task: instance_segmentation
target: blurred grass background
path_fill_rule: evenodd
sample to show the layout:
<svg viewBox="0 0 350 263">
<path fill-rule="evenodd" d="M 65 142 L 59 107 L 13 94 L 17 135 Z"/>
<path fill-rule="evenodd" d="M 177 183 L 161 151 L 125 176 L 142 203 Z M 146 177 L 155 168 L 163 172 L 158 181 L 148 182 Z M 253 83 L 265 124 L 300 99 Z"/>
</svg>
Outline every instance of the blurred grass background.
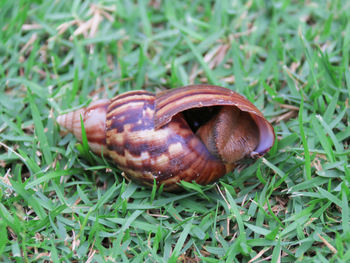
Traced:
<svg viewBox="0 0 350 263">
<path fill-rule="evenodd" d="M 350 140 L 349 114 L 350 77 L 349 68 L 350 28 L 350 2 L 345 0 L 296 1 L 288 0 L 215 1 L 125 0 L 59 0 L 1 0 L 0 8 L 0 261 L 5 262 L 214 262 L 350 262 L 349 168 Z M 61 136 L 55 118 L 58 114 L 86 105 L 93 99 L 112 96 L 129 90 L 142 89 L 157 91 L 196 83 L 207 83 L 225 86 L 244 95 L 257 106 L 274 125 L 278 140 L 270 153 L 248 168 L 228 174 L 216 184 L 204 187 L 186 184 L 187 191 L 180 194 L 161 193 L 124 181 L 118 170 L 99 157 L 84 158 L 85 153 L 71 134 Z"/>
</svg>

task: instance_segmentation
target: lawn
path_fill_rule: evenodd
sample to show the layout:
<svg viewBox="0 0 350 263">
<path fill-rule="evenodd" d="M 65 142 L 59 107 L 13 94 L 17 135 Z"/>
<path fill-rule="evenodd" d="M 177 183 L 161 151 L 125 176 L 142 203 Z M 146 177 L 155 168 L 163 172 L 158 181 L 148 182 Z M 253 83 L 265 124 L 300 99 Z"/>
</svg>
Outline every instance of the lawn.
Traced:
<svg viewBox="0 0 350 263">
<path fill-rule="evenodd" d="M 174 1 L 168 0 L 59 0 L 1 0 L 0 8 L 0 262 L 9 262 L 297 262 L 350 262 L 350 163 L 350 109 L 349 105 L 350 89 L 349 53 L 350 49 L 350 1 L 344 0 L 280 0 L 223 0 L 219 1 L 193 0 Z M 58 115 L 87 105 L 96 98 L 110 98 L 127 91 L 141 89 L 155 92 L 186 85 L 200 83 L 216 84 L 239 92 L 256 105 L 274 126 L 277 140 L 270 152 L 248 167 L 234 171 L 213 184 L 201 187 L 187 183 L 183 192 L 174 194 L 147 188 L 125 180 L 120 171 L 106 160 L 89 152 L 71 135 L 61 131 L 55 120 Z"/>
</svg>

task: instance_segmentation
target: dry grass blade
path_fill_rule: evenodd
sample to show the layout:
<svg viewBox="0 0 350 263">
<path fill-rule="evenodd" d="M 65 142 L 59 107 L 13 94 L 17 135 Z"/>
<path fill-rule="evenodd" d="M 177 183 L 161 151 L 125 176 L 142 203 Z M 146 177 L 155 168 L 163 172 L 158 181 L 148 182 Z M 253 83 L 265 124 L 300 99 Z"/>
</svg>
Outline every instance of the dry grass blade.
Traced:
<svg viewBox="0 0 350 263">
<path fill-rule="evenodd" d="M 20 53 L 22 54 L 26 52 L 26 51 L 30 51 L 31 50 L 30 46 L 31 47 L 33 43 L 37 40 L 37 36 L 38 37 L 36 33 L 34 33 L 25 45 L 21 48 Z"/>
<path fill-rule="evenodd" d="M 271 248 L 272 247 L 267 248 L 260 250 L 258 254 L 247 262 L 250 263 L 255 262 L 253 261 L 260 259 L 258 258 L 262 257 L 263 254 Z"/>
<path fill-rule="evenodd" d="M 319 234 L 317 234 L 317 235 L 328 248 L 335 254 L 339 253 L 338 252 L 337 249 L 332 246 L 326 239 Z"/>
</svg>

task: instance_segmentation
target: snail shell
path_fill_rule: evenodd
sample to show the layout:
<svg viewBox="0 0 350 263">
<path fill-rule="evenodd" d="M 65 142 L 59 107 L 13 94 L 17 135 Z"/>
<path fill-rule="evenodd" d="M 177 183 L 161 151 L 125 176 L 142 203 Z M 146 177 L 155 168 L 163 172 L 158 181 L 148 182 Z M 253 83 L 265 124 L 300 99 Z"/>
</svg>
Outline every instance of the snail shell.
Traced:
<svg viewBox="0 0 350 263">
<path fill-rule="evenodd" d="M 256 107 L 242 96 L 226 88 L 208 85 L 192 85 L 160 93 L 156 95 L 147 91 L 132 91 L 117 96 L 110 100 L 101 100 L 94 102 L 88 107 L 58 117 L 57 122 L 75 135 L 81 141 L 81 132 L 80 115 L 82 116 L 90 148 L 94 153 L 106 155 L 115 162 L 118 167 L 125 172 L 127 177 L 141 184 L 152 186 L 155 178 L 157 184 L 164 184 L 164 190 L 177 190 L 179 180 L 194 181 L 203 185 L 213 182 L 234 169 L 238 162 L 246 158 L 251 158 L 264 155 L 273 145 L 275 137 L 273 128 Z"/>
</svg>

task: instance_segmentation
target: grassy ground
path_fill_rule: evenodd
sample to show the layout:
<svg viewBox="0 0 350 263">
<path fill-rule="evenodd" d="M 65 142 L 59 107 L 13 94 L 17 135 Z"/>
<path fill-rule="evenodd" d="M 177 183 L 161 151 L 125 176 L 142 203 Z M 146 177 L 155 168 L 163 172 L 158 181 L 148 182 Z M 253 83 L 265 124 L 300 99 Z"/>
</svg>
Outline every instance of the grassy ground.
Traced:
<svg viewBox="0 0 350 263">
<path fill-rule="evenodd" d="M 128 262 L 295 262 L 350 262 L 350 189 L 349 146 L 350 142 L 349 109 L 350 82 L 349 60 L 350 38 L 350 2 L 345 0 L 266 1 L 148 0 L 129 1 L 95 0 L 46 0 L 1 0 L 0 8 L 0 262 L 39 262 Z M 133 89 L 158 90 L 186 85 L 193 83 L 219 84 L 242 93 L 258 107 L 274 125 L 278 140 L 269 154 L 241 172 L 236 171 L 210 186 L 190 189 L 180 194 L 160 193 L 124 181 L 118 170 L 99 157 L 84 158 L 72 135 L 61 136 L 55 118 L 59 113 L 88 104 L 92 98 L 107 97 Z"/>
</svg>

